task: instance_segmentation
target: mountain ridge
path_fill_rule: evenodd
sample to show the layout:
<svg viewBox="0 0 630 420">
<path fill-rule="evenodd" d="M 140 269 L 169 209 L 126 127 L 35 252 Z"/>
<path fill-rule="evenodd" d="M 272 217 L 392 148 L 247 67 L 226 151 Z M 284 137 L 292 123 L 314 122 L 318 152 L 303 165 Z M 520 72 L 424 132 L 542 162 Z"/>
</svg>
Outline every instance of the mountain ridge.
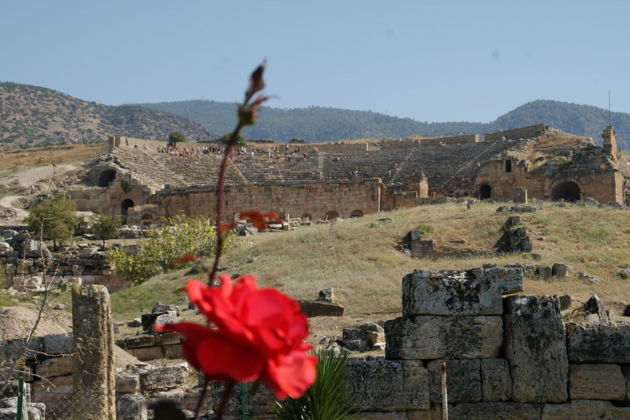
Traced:
<svg viewBox="0 0 630 420">
<path fill-rule="evenodd" d="M 123 136 L 158 139 L 166 139 L 171 131 L 179 131 L 196 140 L 209 140 L 217 136 L 198 123 L 187 118 L 134 105 L 109 106 L 79 99 L 59 91 L 43 87 L 7 82 L 0 82 L 0 144 L 26 145 L 41 145 L 71 143 L 91 143 L 105 140 L 110 136 Z"/>
<path fill-rule="evenodd" d="M 423 122 L 408 118 L 402 118 L 370 111 L 358 111 L 327 107 L 312 107 L 288 109 L 267 107 L 262 108 L 261 117 L 254 126 L 246 127 L 242 132 L 249 138 L 272 138 L 279 141 L 288 141 L 293 138 L 300 138 L 310 141 L 334 141 L 353 138 L 384 137 L 406 137 L 412 135 L 431 136 L 494 132 L 541 123 L 546 123 L 555 128 L 574 134 L 593 138 L 596 142 L 601 143 L 601 131 L 611 123 L 617 130 L 619 147 L 630 150 L 630 114 L 611 111 L 609 120 L 608 111 L 594 106 L 544 99 L 538 99 L 519 106 L 487 123 L 464 121 L 438 122 Z M 135 104 L 166 112 L 188 117 L 220 133 L 230 132 L 236 122 L 236 103 L 201 100 Z"/>
</svg>

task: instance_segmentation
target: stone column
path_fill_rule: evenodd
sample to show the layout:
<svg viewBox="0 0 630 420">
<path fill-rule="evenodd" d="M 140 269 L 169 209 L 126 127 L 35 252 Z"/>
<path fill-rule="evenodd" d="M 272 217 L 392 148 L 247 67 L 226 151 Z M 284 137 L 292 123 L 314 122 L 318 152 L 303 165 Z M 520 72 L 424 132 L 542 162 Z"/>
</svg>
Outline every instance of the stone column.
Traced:
<svg viewBox="0 0 630 420">
<path fill-rule="evenodd" d="M 74 337 L 73 396 L 73 420 L 116 420 L 115 395 L 115 373 L 113 355 L 113 337 L 110 300 L 107 289 L 102 285 L 74 286 L 72 292 L 73 333 Z"/>
</svg>

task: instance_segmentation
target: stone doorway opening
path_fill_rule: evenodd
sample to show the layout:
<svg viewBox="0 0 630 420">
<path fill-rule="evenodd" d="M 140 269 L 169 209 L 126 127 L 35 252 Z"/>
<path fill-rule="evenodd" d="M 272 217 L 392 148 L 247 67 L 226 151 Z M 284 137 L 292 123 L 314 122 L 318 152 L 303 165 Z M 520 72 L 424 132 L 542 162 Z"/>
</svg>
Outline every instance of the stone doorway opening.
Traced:
<svg viewBox="0 0 630 420">
<path fill-rule="evenodd" d="M 361 217 L 364 215 L 362 211 L 360 210 L 355 210 L 350 214 L 350 218 L 354 218 Z"/>
<path fill-rule="evenodd" d="M 112 183 L 116 176 L 116 171 L 113 169 L 106 169 L 100 173 L 97 181 L 97 185 L 100 187 L 106 187 L 110 185 Z"/>
<path fill-rule="evenodd" d="M 479 188 L 479 199 L 482 200 L 487 199 L 491 199 L 492 197 L 492 186 L 491 186 L 487 184 L 482 184 Z"/>
<path fill-rule="evenodd" d="M 128 213 L 128 209 L 135 206 L 133 205 L 135 205 L 132 199 L 126 199 L 122 201 L 121 206 L 121 214 L 126 224 L 126 220 Z"/>
<path fill-rule="evenodd" d="M 573 202 L 577 201 L 581 199 L 581 192 L 580 188 L 578 184 L 572 181 L 565 181 L 557 184 L 553 187 L 551 195 L 553 201 L 557 201 L 562 200 L 566 201 Z"/>
<path fill-rule="evenodd" d="M 339 214 L 337 211 L 333 210 L 329 211 L 328 211 L 325 216 L 325 220 L 332 220 L 338 218 L 339 218 Z"/>
</svg>

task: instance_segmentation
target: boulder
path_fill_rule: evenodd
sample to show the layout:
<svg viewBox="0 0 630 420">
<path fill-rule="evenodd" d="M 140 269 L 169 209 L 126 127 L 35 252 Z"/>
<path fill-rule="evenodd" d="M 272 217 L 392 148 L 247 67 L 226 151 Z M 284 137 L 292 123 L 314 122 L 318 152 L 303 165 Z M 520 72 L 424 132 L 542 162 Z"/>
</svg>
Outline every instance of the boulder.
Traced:
<svg viewBox="0 0 630 420">
<path fill-rule="evenodd" d="M 560 309 L 563 310 L 569 309 L 571 305 L 572 299 L 570 295 L 561 295 L 563 296 L 559 296 L 559 299 Z"/>
<path fill-rule="evenodd" d="M 394 360 L 401 359 L 416 359 L 459 358 L 485 358 L 498 356 L 503 340 L 503 319 L 499 316 L 416 316 L 412 317 L 401 317 L 385 322 L 386 358 Z"/>
<path fill-rule="evenodd" d="M 615 364 L 570 364 L 570 373 L 569 390 L 571 399 L 612 400 L 624 400 L 626 397 L 626 382 L 620 366 Z"/>
<path fill-rule="evenodd" d="M 13 248 L 8 244 L 10 243 L 4 242 L 0 242 L 0 252 L 14 251 L 13 250 Z"/>
<path fill-rule="evenodd" d="M 180 314 L 179 308 L 175 305 L 173 304 L 169 304 L 161 302 L 157 302 L 154 306 L 151 311 L 152 314 L 159 314 L 166 313 L 170 311 L 175 311 L 177 316 L 181 315 Z"/>
<path fill-rule="evenodd" d="M 429 377 L 428 372 L 421 361 L 371 360 L 373 361 L 348 361 L 348 372 L 349 398 L 350 402 L 361 410 L 368 411 L 403 411 L 409 409 L 429 409 Z"/>
<path fill-rule="evenodd" d="M 603 303 L 595 293 L 587 301 L 584 305 L 584 311 L 589 314 L 588 319 L 591 322 L 599 322 L 606 323 L 611 321 L 609 311 L 605 307 Z"/>
<path fill-rule="evenodd" d="M 567 348 L 569 361 L 573 363 L 613 363 L 630 364 L 630 323 L 620 323 L 619 325 L 601 324 L 582 324 L 566 323 L 567 339 Z"/>
<path fill-rule="evenodd" d="M 552 267 L 552 276 L 559 278 L 566 278 L 568 275 L 570 270 L 570 266 L 566 264 L 554 263 Z"/>
<path fill-rule="evenodd" d="M 343 328 L 342 345 L 343 347 L 353 351 L 364 351 L 373 349 L 375 344 L 385 341 L 383 328 L 379 325 L 373 322 L 369 322 L 352 328 Z"/>
<path fill-rule="evenodd" d="M 565 328 L 560 316 L 559 299 L 554 296 L 537 296 L 525 295 L 505 297 L 505 354 L 510 366 L 512 382 L 512 400 L 519 402 L 562 402 L 567 401 L 568 365 Z"/>
<path fill-rule="evenodd" d="M 624 267 L 619 270 L 617 274 L 619 278 L 626 280 L 626 279 L 630 279 L 630 267 Z"/>
<path fill-rule="evenodd" d="M 482 394 L 480 370 L 480 359 L 447 359 L 445 360 L 432 360 L 426 365 L 429 372 L 429 395 L 430 401 L 440 403 L 442 399 L 440 362 L 445 361 L 448 390 L 448 399 L 449 403 L 467 402 L 479 402 L 482 398 Z"/>
<path fill-rule="evenodd" d="M 466 271 L 434 271 L 416 270 L 403 278 L 402 290 L 403 316 L 424 315 L 498 315 L 503 314 L 503 307 L 501 298 L 503 294 L 514 293 L 523 290 L 523 270 L 515 268 L 478 268 Z"/>
<path fill-rule="evenodd" d="M 308 317 L 327 316 L 343 316 L 344 311 L 344 307 L 338 304 L 319 301 L 299 300 L 300 308 L 303 313 Z"/>
</svg>

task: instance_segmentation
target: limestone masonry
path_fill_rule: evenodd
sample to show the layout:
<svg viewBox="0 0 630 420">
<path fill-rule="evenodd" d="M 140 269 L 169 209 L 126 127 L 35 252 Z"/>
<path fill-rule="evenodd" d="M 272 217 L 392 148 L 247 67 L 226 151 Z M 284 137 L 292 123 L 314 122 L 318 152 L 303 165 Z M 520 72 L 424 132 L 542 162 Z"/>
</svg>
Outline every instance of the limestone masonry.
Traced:
<svg viewBox="0 0 630 420">
<path fill-rule="evenodd" d="M 380 143 L 258 144 L 237 150 L 230 160 L 226 182 L 226 217 L 230 218 L 244 210 L 274 211 L 284 216 L 329 220 L 338 217 L 346 218 L 425 203 L 442 196 L 469 196 L 481 199 L 517 199 L 520 203 L 528 198 L 575 201 L 591 198 L 604 203 L 624 203 L 624 180 L 617 161 L 616 133 L 611 126 L 603 131 L 604 147 L 597 147 L 591 138 L 573 136 L 541 124 L 496 133 L 433 138 L 383 139 Z M 216 178 L 221 155 L 219 145 L 184 143 L 176 150 L 167 150 L 161 142 L 116 137 L 110 139 L 110 152 L 94 161 L 86 179 L 92 186 L 72 189 L 70 193 L 78 209 L 123 215 L 129 224 L 148 225 L 177 214 L 213 216 Z"/>
</svg>

